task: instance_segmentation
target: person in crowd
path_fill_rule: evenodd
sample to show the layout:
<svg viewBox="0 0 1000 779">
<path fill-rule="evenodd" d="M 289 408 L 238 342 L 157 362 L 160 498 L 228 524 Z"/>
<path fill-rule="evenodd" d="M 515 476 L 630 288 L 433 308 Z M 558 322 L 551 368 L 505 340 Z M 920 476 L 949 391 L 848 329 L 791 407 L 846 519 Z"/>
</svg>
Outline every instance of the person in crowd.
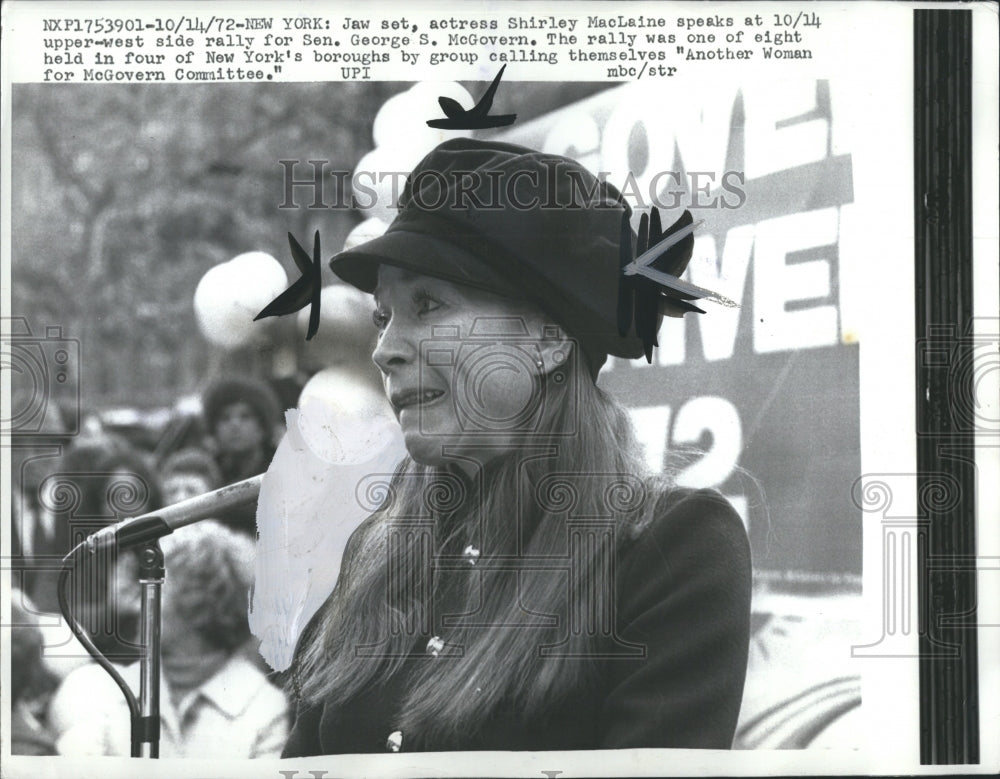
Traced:
<svg viewBox="0 0 1000 779">
<path fill-rule="evenodd" d="M 43 540 L 47 566 L 38 572 L 33 596 L 40 609 L 47 612 L 59 612 L 56 588 L 60 560 L 86 537 L 109 524 L 149 512 L 162 506 L 159 481 L 143 454 L 119 437 L 103 434 L 81 438 L 69 448 L 49 475 L 38 485 L 41 525 L 52 533 Z M 68 583 L 67 597 L 73 612 L 99 648 L 108 655 L 125 661 L 135 655 L 133 642 L 124 639 L 131 631 L 127 615 L 117 615 L 108 606 L 108 571 L 114 566 L 114 554 L 102 550 L 76 568 Z"/>
<path fill-rule="evenodd" d="M 299 641 L 288 687 L 297 697 L 297 716 L 283 756 L 390 751 L 730 748 L 745 680 L 749 637 L 751 565 L 747 536 L 738 514 L 717 491 L 678 489 L 666 474 L 649 473 L 627 411 L 596 384 L 608 355 L 627 361 L 651 354 L 659 313 L 690 309 L 658 291 L 652 298 L 621 274 L 620 245 L 646 242 L 644 225 L 638 241 L 625 220 L 630 210 L 616 190 L 572 160 L 510 144 L 462 139 L 438 145 L 411 173 L 400 200 L 401 210 L 384 235 L 333 257 L 335 275 L 374 297 L 378 340 L 372 356 L 403 433 L 408 455 L 383 485 L 368 517 L 347 541 L 337 585 Z"/>
<path fill-rule="evenodd" d="M 224 486 L 265 472 L 275 452 L 275 441 L 282 426 L 282 412 L 276 396 L 267 384 L 260 380 L 243 377 L 229 377 L 213 382 L 205 391 L 202 398 L 203 414 L 209 435 L 209 443 Z M 231 528 L 253 536 L 256 531 L 255 510 L 251 508 L 226 513 L 218 519 Z"/>
<path fill-rule="evenodd" d="M 25 593 L 16 588 L 11 591 L 10 657 L 11 671 L 10 749 L 12 754 L 44 756 L 56 754 L 54 738 L 45 723 L 44 713 L 45 703 L 57 685 L 57 679 L 45 666 L 42 655 L 43 638 L 37 624 L 36 609 Z"/>
<path fill-rule="evenodd" d="M 204 449 L 190 447 L 176 452 L 168 457 L 160 468 L 161 487 L 163 494 L 164 505 L 169 505 L 202 495 L 223 486 L 222 477 L 212 456 Z M 271 671 L 258 652 L 259 641 L 251 636 L 243 648 L 244 655 L 267 674 Z"/>
<path fill-rule="evenodd" d="M 170 505 L 211 491 L 223 486 L 222 476 L 211 454 L 205 450 L 194 448 L 187 448 L 176 452 L 166 458 L 159 470 L 164 505 Z"/>
<path fill-rule="evenodd" d="M 160 757 L 247 758 L 279 756 L 288 734 L 288 705 L 284 694 L 274 687 L 242 651 L 250 635 L 247 619 L 248 595 L 253 583 L 253 544 L 248 538 L 210 520 L 182 528 L 161 540 L 166 570 L 162 607 L 161 724 Z M 60 755 L 130 755 L 129 713 L 122 694 L 105 670 L 93 664 L 72 672 L 59 688 L 50 707 L 50 718 Z M 117 573 L 119 599 L 138 602 L 137 559 L 130 555 L 121 559 Z M 139 664 L 135 663 L 120 671 L 132 689 L 138 694 Z"/>
<path fill-rule="evenodd" d="M 273 454 L 275 435 L 282 425 L 281 410 L 276 396 L 267 384 L 260 380 L 244 377 L 230 377 L 213 382 L 203 394 L 203 413 L 216 458 L 224 483 L 231 483 L 264 472 Z"/>
<path fill-rule="evenodd" d="M 54 566 L 55 560 L 48 559 L 53 553 L 51 540 L 54 536 L 54 528 L 50 524 L 53 518 L 51 512 L 43 512 L 39 499 L 39 485 L 41 480 L 36 472 L 25 474 L 25 469 L 19 469 L 15 466 L 12 470 L 11 487 L 11 548 L 14 553 L 11 557 L 12 568 L 19 569 L 20 584 L 26 594 L 35 594 L 38 590 L 52 585 L 44 573 L 45 568 Z"/>
</svg>

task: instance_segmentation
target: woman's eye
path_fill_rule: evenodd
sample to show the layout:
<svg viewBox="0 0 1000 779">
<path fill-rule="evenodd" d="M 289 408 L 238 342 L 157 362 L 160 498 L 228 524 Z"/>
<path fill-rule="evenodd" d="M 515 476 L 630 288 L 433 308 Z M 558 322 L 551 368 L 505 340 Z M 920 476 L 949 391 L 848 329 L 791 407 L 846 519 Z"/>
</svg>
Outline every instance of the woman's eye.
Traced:
<svg viewBox="0 0 1000 779">
<path fill-rule="evenodd" d="M 439 301 L 429 296 L 423 295 L 416 300 L 417 306 L 417 310 L 419 314 L 424 314 L 432 312 L 440 308 L 443 304 Z"/>
<path fill-rule="evenodd" d="M 377 329 L 381 331 L 388 325 L 389 319 L 389 314 L 383 308 L 378 308 L 373 311 L 372 317 L 373 323 Z"/>
</svg>

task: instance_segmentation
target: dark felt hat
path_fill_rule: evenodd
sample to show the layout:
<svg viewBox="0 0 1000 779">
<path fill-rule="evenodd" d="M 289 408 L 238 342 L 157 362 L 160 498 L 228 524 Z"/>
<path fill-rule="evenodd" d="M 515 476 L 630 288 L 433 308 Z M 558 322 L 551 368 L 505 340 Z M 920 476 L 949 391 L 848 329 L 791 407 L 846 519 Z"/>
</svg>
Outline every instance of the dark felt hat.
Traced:
<svg viewBox="0 0 1000 779">
<path fill-rule="evenodd" d="M 331 268 L 339 278 L 368 293 L 376 287 L 378 265 L 382 263 L 536 303 L 581 344 L 594 378 L 609 354 L 632 359 L 643 355 L 643 342 L 632 333 L 622 338 L 618 332 L 619 245 L 623 211 L 629 210 L 617 190 L 569 158 L 495 141 L 456 139 L 438 145 L 412 171 L 400 196 L 399 213 L 382 236 L 332 257 Z"/>
</svg>

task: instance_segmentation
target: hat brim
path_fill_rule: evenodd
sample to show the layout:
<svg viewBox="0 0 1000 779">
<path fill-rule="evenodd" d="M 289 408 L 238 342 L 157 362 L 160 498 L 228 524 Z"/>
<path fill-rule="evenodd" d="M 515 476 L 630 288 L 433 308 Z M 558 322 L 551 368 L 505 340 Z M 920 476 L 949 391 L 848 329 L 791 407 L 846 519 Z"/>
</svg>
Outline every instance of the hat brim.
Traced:
<svg viewBox="0 0 1000 779">
<path fill-rule="evenodd" d="M 388 265 L 424 275 L 518 299 L 524 299 L 524 293 L 515 285 L 501 276 L 476 255 L 443 239 L 417 232 L 400 229 L 388 232 L 363 244 L 335 255 L 330 261 L 331 269 L 340 279 L 366 293 L 373 293 L 378 283 L 378 270 L 380 265 Z"/>
<path fill-rule="evenodd" d="M 419 232 L 403 229 L 396 229 L 334 256 L 330 261 L 331 270 L 343 281 L 364 292 L 373 294 L 378 284 L 378 273 L 380 265 L 388 265 L 453 283 L 477 288 L 496 294 L 519 300 L 532 300 L 521 287 L 501 276 L 475 254 L 444 239 Z M 616 332 L 609 337 L 593 338 L 592 334 L 578 333 L 591 368 L 591 375 L 595 378 L 608 353 L 631 359 L 643 356 L 643 343 L 633 335 L 621 339 Z M 535 301 L 544 311 L 547 307 L 540 301 Z"/>
</svg>

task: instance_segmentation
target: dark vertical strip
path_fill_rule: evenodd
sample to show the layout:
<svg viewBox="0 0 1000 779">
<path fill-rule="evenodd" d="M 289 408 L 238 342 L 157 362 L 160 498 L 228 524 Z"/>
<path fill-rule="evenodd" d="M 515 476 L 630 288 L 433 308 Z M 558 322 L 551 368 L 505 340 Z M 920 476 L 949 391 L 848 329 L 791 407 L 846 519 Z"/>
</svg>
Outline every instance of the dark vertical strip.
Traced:
<svg viewBox="0 0 1000 779">
<path fill-rule="evenodd" d="M 921 762 L 927 764 L 963 764 L 979 762 L 979 740 L 975 569 L 975 514 L 974 417 L 958 412 L 963 398 L 973 397 L 971 362 L 973 358 L 972 263 L 972 42 L 972 13 L 967 10 L 914 10 L 914 158 L 915 216 L 917 477 L 920 542 L 918 597 L 924 629 L 920 631 L 920 690 Z"/>
</svg>

